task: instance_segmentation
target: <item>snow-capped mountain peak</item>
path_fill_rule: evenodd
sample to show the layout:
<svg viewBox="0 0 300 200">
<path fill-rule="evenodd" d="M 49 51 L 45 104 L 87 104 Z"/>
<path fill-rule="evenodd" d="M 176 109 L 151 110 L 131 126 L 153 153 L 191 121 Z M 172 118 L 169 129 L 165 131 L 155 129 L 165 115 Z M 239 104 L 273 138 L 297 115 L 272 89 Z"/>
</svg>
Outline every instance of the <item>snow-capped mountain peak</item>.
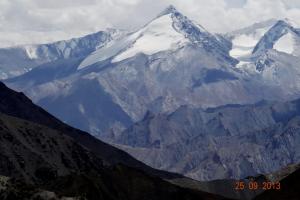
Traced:
<svg viewBox="0 0 300 200">
<path fill-rule="evenodd" d="M 252 35 L 258 32 L 262 32 L 262 37 L 265 32 L 266 32 L 274 25 L 275 25 L 278 20 L 271 18 L 273 19 L 266 20 L 261 22 L 257 22 L 249 26 L 233 31 L 226 34 L 228 36 L 226 37 L 232 38 L 241 35 Z"/>
<path fill-rule="evenodd" d="M 252 72 L 258 71 L 262 71 L 268 64 L 268 66 L 272 63 L 269 59 L 268 52 L 273 51 L 273 53 L 285 54 L 291 56 L 296 56 L 300 55 L 300 32 L 296 23 L 288 19 L 284 19 L 280 20 L 271 19 L 266 21 L 254 24 L 250 26 L 227 34 L 226 37 L 231 40 L 232 45 L 232 49 L 230 51 L 230 55 L 240 61 L 237 67 L 240 68 L 249 68 L 250 66 Z"/>
<path fill-rule="evenodd" d="M 154 19 L 147 24 L 142 28 L 128 37 L 128 40 L 132 41 L 130 45 L 125 49 L 115 56 L 112 62 L 118 62 L 134 56 L 138 54 L 138 53 L 142 53 L 147 55 L 151 55 L 162 51 L 173 50 L 189 42 L 188 37 L 180 31 L 181 25 L 177 26 L 176 21 L 181 21 L 176 17 L 184 18 L 184 16 L 176 10 L 174 6 L 169 6 Z"/>
<path fill-rule="evenodd" d="M 179 13 L 177 9 L 172 5 L 170 5 L 162 11 L 158 16 L 159 18 L 161 16 L 170 14 L 175 13 Z"/>
<path fill-rule="evenodd" d="M 255 56 L 258 56 L 262 54 L 266 51 L 270 49 L 273 49 L 279 52 L 281 52 L 294 55 L 298 55 L 299 53 L 300 39 L 300 32 L 294 27 L 295 23 L 294 24 L 291 20 L 285 19 L 283 20 L 278 20 L 276 24 L 266 33 L 264 35 L 260 40 L 253 50 L 252 54 Z"/>
<path fill-rule="evenodd" d="M 250 26 L 231 32 L 226 34 L 226 37 L 230 39 L 232 43 L 232 48 L 230 52 L 231 56 L 242 61 L 246 61 L 252 54 L 253 50 L 257 44 L 264 35 L 270 28 L 276 24 L 277 20 L 273 19 L 272 19 L 261 22 L 257 23 L 256 23 Z"/>
<path fill-rule="evenodd" d="M 299 26 L 299 24 L 292 20 L 288 18 L 284 18 L 284 19 L 278 21 L 281 21 L 287 24 L 291 27 L 298 28 Z"/>
<path fill-rule="evenodd" d="M 228 52 L 224 46 L 214 35 L 209 33 L 201 26 L 195 23 L 179 12 L 172 4 L 165 9 L 155 18 L 139 30 L 128 35 L 119 40 L 112 42 L 105 47 L 94 52 L 81 63 L 78 69 L 81 69 L 107 59 L 111 59 L 111 62 L 119 62 L 128 58 L 130 58 L 140 53 L 148 55 L 152 55 L 159 52 L 171 50 L 175 50 L 187 44 L 195 44 L 211 51 L 217 51 L 224 56 L 228 56 Z"/>
<path fill-rule="evenodd" d="M 174 49 L 188 42 L 187 38 L 174 29 L 173 25 L 173 21 L 172 17 L 173 13 L 169 13 L 171 7 L 163 12 L 157 17 L 151 21 L 143 27 L 137 31 L 127 35 L 121 39 L 113 41 L 103 48 L 97 50 L 88 56 L 80 65 L 78 69 L 84 68 L 93 64 L 107 59 L 111 59 L 111 62 L 118 62 L 123 60 L 134 56 L 139 53 L 143 53 L 149 55 L 154 54 L 161 51 L 165 51 L 170 49 Z"/>
</svg>

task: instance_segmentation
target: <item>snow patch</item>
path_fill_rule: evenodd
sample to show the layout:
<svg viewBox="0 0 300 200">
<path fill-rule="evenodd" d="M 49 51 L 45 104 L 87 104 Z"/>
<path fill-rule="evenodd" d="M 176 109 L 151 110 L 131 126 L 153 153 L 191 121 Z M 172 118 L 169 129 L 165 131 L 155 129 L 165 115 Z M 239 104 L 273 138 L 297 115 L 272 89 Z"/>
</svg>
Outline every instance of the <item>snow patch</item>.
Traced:
<svg viewBox="0 0 300 200">
<path fill-rule="evenodd" d="M 118 40 L 110 42 L 108 45 L 95 51 L 85 59 L 82 62 L 79 66 L 78 69 L 79 70 L 96 63 L 107 59 L 114 56 L 131 43 L 133 42 L 133 37 L 125 37 L 125 38 Z"/>
<path fill-rule="evenodd" d="M 71 48 L 66 48 L 64 52 L 64 58 L 69 58 L 71 54 Z"/>
<path fill-rule="evenodd" d="M 114 58 L 112 62 L 118 62 L 125 59 L 132 57 L 139 53 L 143 53 L 149 55 L 151 55 L 161 51 L 164 51 L 175 48 L 183 44 L 188 41 L 183 35 L 179 33 L 172 27 L 173 21 L 170 13 L 169 15 L 165 15 L 153 21 L 145 27 L 142 31 L 142 36 L 138 38 L 132 46 L 132 47 L 123 52 Z"/>
<path fill-rule="evenodd" d="M 146 26 L 140 30 L 119 40 L 114 41 L 110 43 L 106 46 L 102 48 L 97 50 L 90 55 L 79 65 L 78 70 L 82 69 L 86 67 L 105 60 L 110 58 L 116 56 L 111 62 L 118 62 L 123 60 L 134 56 L 139 53 L 143 53 L 149 55 L 151 55 L 161 51 L 164 51 L 178 47 L 186 42 L 190 41 L 182 35 L 173 28 L 173 21 L 171 15 L 173 14 L 169 14 L 160 17 L 156 19 L 151 22 Z"/>
<path fill-rule="evenodd" d="M 294 37 L 292 33 L 288 32 L 288 33 L 281 37 L 275 44 L 273 48 L 274 49 L 278 51 L 283 52 L 288 54 L 292 54 L 294 51 L 294 46 L 295 48 L 294 42 L 295 44 L 294 39 Z"/>
<path fill-rule="evenodd" d="M 66 42 L 64 41 L 60 41 L 62 42 L 58 42 L 57 46 L 60 51 L 63 52 L 66 47 Z"/>
<path fill-rule="evenodd" d="M 37 48 L 34 46 L 26 46 L 25 49 L 25 51 L 27 55 L 30 59 L 37 59 L 38 57 L 37 52 Z"/>
<path fill-rule="evenodd" d="M 85 110 L 82 104 L 79 104 L 78 108 L 81 113 L 81 114 L 85 114 Z"/>
</svg>

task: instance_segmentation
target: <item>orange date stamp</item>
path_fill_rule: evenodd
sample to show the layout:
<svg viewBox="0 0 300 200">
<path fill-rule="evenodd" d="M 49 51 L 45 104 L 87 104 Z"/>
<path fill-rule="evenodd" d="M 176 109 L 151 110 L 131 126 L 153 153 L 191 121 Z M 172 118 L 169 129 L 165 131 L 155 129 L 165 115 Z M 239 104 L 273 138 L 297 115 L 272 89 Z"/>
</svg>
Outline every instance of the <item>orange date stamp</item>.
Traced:
<svg viewBox="0 0 300 200">
<path fill-rule="evenodd" d="M 254 181 L 246 182 L 242 181 L 239 181 L 235 182 L 235 190 L 246 190 L 244 189 L 253 190 L 280 190 L 281 188 L 280 182 L 272 182 L 268 181 L 259 183 L 259 182 Z"/>
</svg>

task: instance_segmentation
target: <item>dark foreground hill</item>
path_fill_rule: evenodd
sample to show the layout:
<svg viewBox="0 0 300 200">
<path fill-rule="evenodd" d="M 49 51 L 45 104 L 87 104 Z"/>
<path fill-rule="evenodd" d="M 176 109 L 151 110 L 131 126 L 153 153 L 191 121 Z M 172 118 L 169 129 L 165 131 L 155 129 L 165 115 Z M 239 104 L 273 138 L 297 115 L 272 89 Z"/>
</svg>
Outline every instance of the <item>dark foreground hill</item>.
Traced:
<svg viewBox="0 0 300 200">
<path fill-rule="evenodd" d="M 72 128 L 59 121 L 40 108 L 31 103 L 31 101 L 21 93 L 17 93 L 9 89 L 4 85 L 0 83 L 0 192 L 0 199 L 10 200 L 25 199 L 63 199 L 63 197 L 72 197 L 79 199 L 104 200 L 123 200 L 162 199 L 166 200 L 171 199 L 198 199 L 225 199 L 216 195 L 180 187 L 163 180 L 163 178 L 170 177 L 182 177 L 178 175 L 155 170 L 137 161 L 125 153 L 92 137 L 88 134 Z"/>
<path fill-rule="evenodd" d="M 41 108 L 32 103 L 33 102 L 22 93 L 16 92 L 8 88 L 2 83 L 0 81 L 0 113 L 1 113 L 18 118 L 39 124 L 62 132 L 66 135 L 71 137 L 77 142 L 96 154 L 100 158 L 111 164 L 119 164 L 117 163 L 125 164 L 128 166 L 137 168 L 150 173 L 154 175 L 158 175 L 165 178 L 174 178 L 183 177 L 183 176 L 154 169 L 135 159 L 125 152 L 118 149 L 99 140 L 87 133 L 71 127 L 65 124 Z"/>
<path fill-rule="evenodd" d="M 281 190 L 270 190 L 266 191 L 260 195 L 259 195 L 254 199 L 257 200 L 299 200 L 300 198 L 300 182 L 299 184 L 300 176 L 300 165 L 297 165 L 297 170 L 290 174 L 288 170 L 281 171 L 281 174 L 289 174 L 288 176 L 287 176 L 280 181 L 281 185 Z"/>
</svg>

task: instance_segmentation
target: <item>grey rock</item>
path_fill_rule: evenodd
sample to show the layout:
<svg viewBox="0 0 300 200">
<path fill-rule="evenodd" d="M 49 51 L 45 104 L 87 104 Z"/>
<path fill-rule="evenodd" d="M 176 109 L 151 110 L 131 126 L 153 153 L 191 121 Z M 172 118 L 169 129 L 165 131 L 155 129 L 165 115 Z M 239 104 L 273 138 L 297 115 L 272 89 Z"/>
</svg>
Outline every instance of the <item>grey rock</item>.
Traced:
<svg viewBox="0 0 300 200">
<path fill-rule="evenodd" d="M 239 179 L 251 175 L 263 174 L 272 172 L 292 163 L 298 163 L 300 160 L 300 150 L 299 146 L 300 138 L 300 100 L 287 103 L 272 103 L 262 102 L 259 104 L 240 106 L 241 105 L 230 105 L 222 107 L 204 110 L 190 108 L 186 106 L 181 107 L 173 113 L 169 114 L 147 114 L 143 120 L 130 127 L 125 131 L 114 141 L 116 145 L 140 160 L 153 167 L 160 169 L 181 173 L 189 177 L 199 180 L 207 180 L 229 178 Z"/>
</svg>

